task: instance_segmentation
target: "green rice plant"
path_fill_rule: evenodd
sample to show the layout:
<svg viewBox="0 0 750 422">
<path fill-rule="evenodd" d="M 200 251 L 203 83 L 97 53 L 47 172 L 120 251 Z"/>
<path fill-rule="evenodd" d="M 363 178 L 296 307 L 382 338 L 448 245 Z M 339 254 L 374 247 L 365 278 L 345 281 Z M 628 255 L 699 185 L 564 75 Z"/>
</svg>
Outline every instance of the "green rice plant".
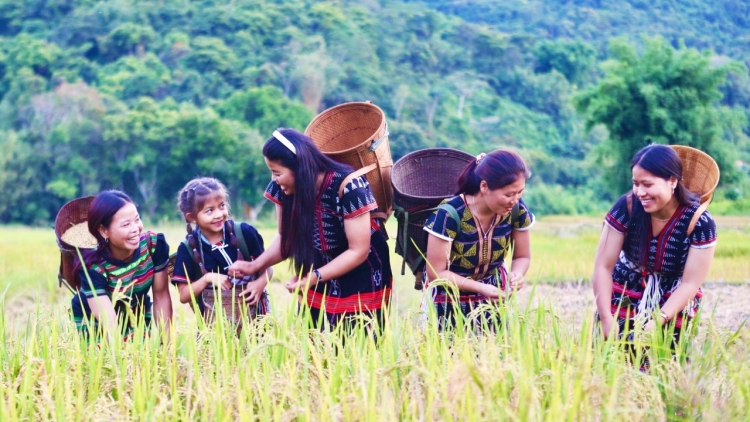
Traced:
<svg viewBox="0 0 750 422">
<path fill-rule="evenodd" d="M 540 221 L 532 232 L 532 247 L 547 238 L 566 243 L 546 256 L 534 249 L 528 279 L 529 299 L 516 295 L 485 310 L 498 315 L 503 324 L 493 330 L 485 319 L 481 334 L 465 328 L 467 322 L 459 318 L 458 329 L 442 333 L 429 309 L 424 321 L 418 306 L 422 293 L 412 290 L 410 276 L 395 279 L 393 302 L 377 342 L 362 319 L 348 331 L 342 328 L 322 332 L 310 328 L 306 307 L 297 308 L 298 295 L 290 295 L 276 283 L 269 284 L 273 313 L 245 325 L 239 334 L 220 318 L 208 325 L 187 306 L 176 304 L 171 336 L 161 337 L 136 317 L 132 340 L 99 343 L 81 338 L 68 314 L 69 292 L 57 288 L 56 272 L 59 254 L 54 246 L 54 235 L 38 229 L 0 228 L 4 238 L 18 239 L 13 248 L 1 246 L 0 267 L 5 275 L 0 298 L 0 421 L 52 420 L 221 420 L 323 420 L 348 421 L 419 420 L 535 420 L 574 421 L 601 420 L 750 420 L 750 331 L 743 322 L 731 330 L 714 322 L 715 310 L 702 310 L 700 329 L 673 357 L 665 336 L 644 337 L 638 344 L 651 363 L 648 372 L 628 362 L 627 342 L 601 340 L 596 334 L 593 309 L 581 309 L 583 322 L 573 323 L 560 314 L 559 307 L 566 297 L 538 297 L 553 259 L 586 260 L 570 252 L 568 241 L 586 243 L 587 230 L 597 236 L 596 228 L 560 235 Z M 744 231 L 734 229 L 720 232 L 720 245 L 741 242 Z M 292 272 L 282 265 L 276 267 L 275 280 L 288 280 Z M 165 229 L 171 244 L 177 244 L 180 229 Z M 721 259 L 747 260 L 739 253 Z M 36 257 L 34 265 L 26 263 L 28 255 Z M 558 271 L 568 271 L 558 262 Z"/>
<path fill-rule="evenodd" d="M 290 307 L 247 325 L 238 336 L 231 325 L 217 322 L 203 328 L 184 306 L 177 309 L 173 341 L 164 344 L 159 336 L 145 336 L 145 325 L 138 323 L 132 341 L 98 344 L 82 340 L 61 311 L 38 309 L 22 332 L 2 331 L 3 361 L 0 386 L 0 415 L 4 421 L 53 419 L 62 420 L 291 420 L 634 420 L 741 419 L 747 416 L 748 349 L 746 332 L 727 333 L 711 330 L 693 343 L 690 363 L 662 352 L 665 343 L 655 335 L 648 343 L 652 365 L 648 373 L 627 362 L 624 342 L 595 340 L 593 316 L 576 328 L 558 319 L 549 301 L 531 309 L 511 299 L 490 309 L 500 315 L 502 327 L 479 334 L 467 329 L 439 332 L 433 318 L 424 326 L 391 315 L 377 343 L 362 323 L 345 332 L 341 327 L 329 332 L 311 330 L 304 312 Z"/>
</svg>

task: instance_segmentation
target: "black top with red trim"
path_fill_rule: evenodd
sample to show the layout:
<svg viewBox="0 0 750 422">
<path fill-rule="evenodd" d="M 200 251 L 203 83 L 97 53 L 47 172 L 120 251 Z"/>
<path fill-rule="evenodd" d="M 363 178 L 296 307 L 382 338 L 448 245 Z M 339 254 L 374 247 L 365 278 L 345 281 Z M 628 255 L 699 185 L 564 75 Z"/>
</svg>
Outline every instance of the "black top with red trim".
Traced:
<svg viewBox="0 0 750 422">
<path fill-rule="evenodd" d="M 348 246 L 343 224 L 344 220 L 356 217 L 368 212 L 377 211 L 377 205 L 368 183 L 362 176 L 353 178 L 345 187 L 340 199 L 338 195 L 338 187 L 346 176 L 335 172 L 329 172 L 325 175 L 322 187 L 317 196 L 315 209 L 317 226 L 314 235 L 314 247 L 318 250 L 326 252 L 331 251 L 346 250 Z M 288 197 L 274 180 L 270 182 L 265 193 L 266 198 L 277 204 L 282 204 Z"/>
<path fill-rule="evenodd" d="M 381 317 L 381 308 L 389 302 L 392 279 L 388 248 L 385 237 L 379 229 L 379 223 L 371 218 L 370 247 L 367 259 L 344 276 L 318 284 L 307 294 L 307 305 L 318 311 L 324 308 L 329 322 L 333 325 L 345 314 L 361 312 L 375 312 Z M 327 172 L 316 199 L 314 236 L 312 245 L 319 253 L 316 259 L 315 268 L 320 267 L 330 262 L 349 248 L 343 221 L 377 210 L 377 204 L 366 179 L 362 177 L 354 177 L 344 188 L 340 199 L 338 195 L 339 187 L 347 175 L 334 172 Z M 270 182 L 264 196 L 279 206 L 289 198 L 275 181 Z"/>
<path fill-rule="evenodd" d="M 709 248 L 715 246 L 717 239 L 717 228 L 714 220 L 709 212 L 705 211 L 698 220 L 691 235 L 687 235 L 689 225 L 699 205 L 679 206 L 657 237 L 651 236 L 648 245 L 642 245 L 635 220 L 631 221 L 631 213 L 627 210 L 627 193 L 619 199 L 605 217 L 605 221 L 613 230 L 625 234 L 623 250 L 613 272 L 613 294 L 612 303 L 613 313 L 619 307 L 620 316 L 624 316 L 628 311 L 632 317 L 644 293 L 643 270 L 648 274 L 660 274 L 661 307 L 680 284 L 690 248 Z M 686 310 L 688 317 L 692 317 L 697 310 L 702 292 L 699 290 L 695 298 Z M 632 202 L 633 211 L 642 211 L 642 205 L 636 200 Z M 651 220 L 647 219 L 647 233 L 651 232 Z"/>
</svg>

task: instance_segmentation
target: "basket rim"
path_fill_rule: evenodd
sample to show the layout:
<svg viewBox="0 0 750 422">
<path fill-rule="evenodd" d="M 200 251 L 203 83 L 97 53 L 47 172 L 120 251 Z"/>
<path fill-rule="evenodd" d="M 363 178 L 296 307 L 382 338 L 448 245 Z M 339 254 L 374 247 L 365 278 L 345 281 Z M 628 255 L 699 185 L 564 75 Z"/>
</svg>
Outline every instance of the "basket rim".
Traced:
<svg viewBox="0 0 750 422">
<path fill-rule="evenodd" d="M 382 132 L 386 137 L 388 133 L 385 114 L 381 108 L 369 101 L 363 101 L 361 102 L 349 102 L 340 104 L 327 109 L 315 116 L 305 129 L 304 134 L 309 137 L 315 142 L 311 135 L 311 131 L 327 119 L 331 115 L 341 111 L 341 109 L 350 108 L 366 108 L 373 109 L 379 113 L 381 118 L 380 124 L 371 137 L 356 145 L 348 149 L 332 152 L 327 152 L 324 154 L 339 155 L 344 155 L 359 150 L 369 142 L 375 140 L 378 133 Z M 316 144 L 316 146 L 321 147 Z"/>
<path fill-rule="evenodd" d="M 454 158 L 466 157 L 467 159 L 466 164 L 469 164 L 475 157 L 467 152 L 452 148 L 438 147 L 434 148 L 427 148 L 413 151 L 403 156 L 397 161 L 393 165 L 391 182 L 394 190 L 394 194 L 397 193 L 401 196 L 413 199 L 430 200 L 434 199 L 445 198 L 445 195 L 437 195 L 433 196 L 423 195 L 415 195 L 407 194 L 398 188 L 397 183 L 393 175 L 396 174 L 400 162 L 402 166 L 411 159 L 425 155 L 433 155 L 441 153 L 452 153 Z"/>
<path fill-rule="evenodd" d="M 709 169 L 709 174 L 716 174 L 716 179 L 712 187 L 704 192 L 693 192 L 701 196 L 701 203 L 705 202 L 711 199 L 720 179 L 720 170 L 717 163 L 710 155 L 699 149 L 684 145 L 674 144 L 676 145 L 669 145 L 669 147 L 679 154 L 682 151 L 699 156 L 705 159 L 706 157 L 711 164 L 712 164 Z"/>
<path fill-rule="evenodd" d="M 73 199 L 69 201 L 61 207 L 56 216 L 54 224 L 54 229 L 58 246 L 61 251 L 68 252 L 75 252 L 76 248 L 82 250 L 93 249 L 91 248 L 83 248 L 68 244 L 68 243 L 62 240 L 62 235 L 68 230 L 63 230 L 61 218 L 62 217 L 62 213 L 75 204 L 79 202 L 88 202 L 89 205 L 94 200 L 95 196 L 91 195 Z"/>
</svg>

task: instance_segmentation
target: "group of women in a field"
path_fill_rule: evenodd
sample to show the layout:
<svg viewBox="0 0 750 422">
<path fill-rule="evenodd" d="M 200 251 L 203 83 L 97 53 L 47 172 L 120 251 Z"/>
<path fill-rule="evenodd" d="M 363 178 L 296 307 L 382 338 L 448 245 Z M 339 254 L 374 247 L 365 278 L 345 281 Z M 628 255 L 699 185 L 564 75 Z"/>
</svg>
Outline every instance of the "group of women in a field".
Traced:
<svg viewBox="0 0 750 422">
<path fill-rule="evenodd" d="M 176 285 L 181 303 L 193 303 L 204 313 L 201 292 L 206 289 L 232 289 L 261 316 L 271 311 L 266 288 L 273 266 L 287 259 L 295 274 L 284 286 L 299 297 L 300 312 L 317 328 L 349 327 L 364 320 L 377 336 L 391 301 L 392 275 L 386 238 L 379 221 L 370 217 L 378 207 L 365 177 L 349 177 L 354 170 L 323 155 L 310 138 L 293 129 L 279 129 L 265 144 L 262 152 L 272 177 L 264 196 L 276 205 L 279 232 L 266 247 L 261 236 L 251 225 L 230 221 L 227 189 L 215 178 L 192 179 L 177 195 L 177 206 L 187 222 L 187 239 L 178 246 L 171 281 Z M 678 337 L 696 313 L 716 241 L 716 226 L 709 212 L 703 210 L 693 229 L 691 222 L 698 209 L 697 197 L 682 184 L 682 164 L 673 149 L 660 145 L 651 145 L 638 152 L 631 165 L 633 189 L 618 200 L 606 216 L 596 256 L 593 283 L 598 316 L 604 336 L 628 335 L 636 324 L 647 330 L 671 326 Z M 477 156 L 459 178 L 456 194 L 428 218 L 423 229 L 428 233 L 425 303 L 443 330 L 453 329 L 459 319 L 474 328 L 498 326 L 497 304 L 522 287 L 531 259 L 529 229 L 535 224 L 535 216 L 521 198 L 531 171 L 518 154 L 500 150 Z M 85 256 L 79 272 L 83 285 L 72 301 L 72 313 L 80 331 L 88 335 L 95 326 L 113 332 L 131 333 L 138 315 L 147 325 L 153 317 L 167 330 L 173 314 L 166 272 L 170 250 L 163 235 L 144 230 L 133 200 L 120 191 L 101 192 L 89 207 L 88 226 L 99 247 Z M 506 270 L 505 256 L 512 250 L 511 271 Z M 153 290 L 153 304 L 147 293 Z"/>
</svg>

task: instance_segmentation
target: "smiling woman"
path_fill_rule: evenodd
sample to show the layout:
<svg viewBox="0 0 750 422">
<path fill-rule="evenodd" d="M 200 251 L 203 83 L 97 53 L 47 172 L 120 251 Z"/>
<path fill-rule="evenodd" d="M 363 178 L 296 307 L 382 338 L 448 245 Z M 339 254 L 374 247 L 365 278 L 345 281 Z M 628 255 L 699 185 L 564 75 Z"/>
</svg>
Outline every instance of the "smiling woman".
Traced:
<svg viewBox="0 0 750 422">
<path fill-rule="evenodd" d="M 153 288 L 154 299 L 153 308 L 166 333 L 172 316 L 172 310 L 166 270 L 169 253 L 169 247 L 163 235 L 144 231 L 139 214 L 132 200 L 123 192 L 113 190 L 99 193 L 89 207 L 87 220 L 89 233 L 97 239 L 97 247 L 84 255 L 84 263 L 78 263 L 81 282 L 81 287 L 71 301 L 71 310 L 76 324 L 82 335 L 87 336 L 93 334 L 98 337 L 101 328 L 111 341 L 118 330 L 126 338 L 133 329 L 133 322 L 128 318 L 129 310 L 136 318 L 143 317 L 148 326 L 152 318 L 152 306 L 148 291 Z"/>
<path fill-rule="evenodd" d="M 688 331 L 692 319 L 698 310 L 702 294 L 700 288 L 707 275 L 713 258 L 717 237 L 716 225 L 710 213 L 699 205 L 697 195 L 686 188 L 683 182 L 683 163 L 673 149 L 663 145 L 653 144 L 642 149 L 634 157 L 631 165 L 633 189 L 618 200 L 607 215 L 598 246 L 593 277 L 593 286 L 603 333 L 606 337 L 617 335 L 633 338 L 634 329 L 641 326 L 648 332 L 660 326 L 672 334 L 676 343 L 681 334 Z"/>
<path fill-rule="evenodd" d="M 351 175 L 352 169 L 329 158 L 320 151 L 309 137 L 293 129 L 278 129 L 264 145 L 263 154 L 273 177 L 264 196 L 276 205 L 279 232 L 266 250 L 254 262 L 237 262 L 228 269 L 243 274 L 250 274 L 290 258 L 295 274 L 286 284 L 287 290 L 300 294 L 300 304 L 309 309 L 312 324 L 321 328 L 345 323 L 347 328 L 366 316 L 377 331 L 383 328 L 387 306 L 390 302 L 392 278 L 388 248 L 379 222 L 371 216 L 377 209 L 377 204 L 366 178 Z"/>
<path fill-rule="evenodd" d="M 527 179 L 530 175 L 529 168 L 520 156 L 510 151 L 499 150 L 488 154 L 481 154 L 468 165 L 459 179 L 457 196 L 448 199 L 426 220 L 424 228 L 430 235 L 427 242 L 425 281 L 427 296 L 435 308 L 441 330 L 456 324 L 456 311 L 467 316 L 482 305 L 502 300 L 509 294 L 523 286 L 531 255 L 529 230 L 536 220 L 521 198 Z M 473 327 L 488 321 L 493 327 L 498 321 L 498 314 L 487 311 L 469 321 Z M 460 294 L 454 295 L 444 286 L 429 284 L 437 279 L 442 279 L 458 288 Z M 512 250 L 512 272 L 508 272 L 505 263 L 506 254 Z"/>
</svg>

